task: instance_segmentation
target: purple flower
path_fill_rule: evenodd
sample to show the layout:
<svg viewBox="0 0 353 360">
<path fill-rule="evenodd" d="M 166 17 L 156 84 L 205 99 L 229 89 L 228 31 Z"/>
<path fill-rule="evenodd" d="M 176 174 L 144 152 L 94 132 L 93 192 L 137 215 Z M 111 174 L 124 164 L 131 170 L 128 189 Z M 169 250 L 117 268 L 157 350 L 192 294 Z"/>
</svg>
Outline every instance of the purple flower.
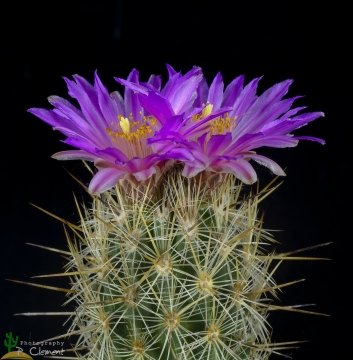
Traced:
<svg viewBox="0 0 353 360">
<path fill-rule="evenodd" d="M 254 79 L 243 88 L 244 77 L 240 76 L 231 82 L 225 90 L 221 74 L 217 74 L 209 88 L 199 67 L 195 67 L 183 75 L 167 65 L 169 79 L 165 86 L 161 89 L 161 77 L 152 75 L 146 83 L 139 81 L 138 72 L 134 69 L 126 79 L 115 79 L 125 87 L 124 100 L 118 92 L 108 93 L 96 73 L 93 86 L 83 78 L 77 75 L 73 75 L 74 81 L 65 78 L 70 96 L 78 101 L 80 110 L 64 99 L 56 96 L 49 97 L 49 102 L 54 106 L 53 110 L 31 108 L 29 111 L 68 137 L 63 142 L 80 149 L 60 152 L 52 156 L 57 159 L 63 160 L 79 159 L 93 161 L 98 171 L 90 182 L 89 191 L 93 194 L 98 194 L 113 187 L 123 177 L 134 177 L 138 182 L 143 181 L 154 175 L 158 178 L 168 167 L 171 161 L 184 163 L 183 176 L 192 177 L 203 171 L 229 173 L 233 174 L 243 182 L 249 184 L 256 181 L 257 176 L 249 160 L 253 160 L 268 167 L 277 175 L 284 175 L 283 170 L 272 160 L 258 154 L 253 150 L 262 146 L 279 147 L 295 146 L 300 139 L 313 140 L 324 144 L 323 140 L 311 137 L 290 135 L 292 131 L 323 115 L 321 112 L 296 114 L 305 107 L 290 109 L 296 97 L 282 100 L 292 82 L 288 80 L 273 86 L 258 97 L 255 93 L 259 79 Z"/>
<path fill-rule="evenodd" d="M 218 73 L 209 88 L 199 68 L 195 68 L 183 77 L 168 66 L 169 80 L 162 92 L 148 84 L 137 84 L 130 80 L 116 79 L 122 84 L 137 93 L 141 104 L 162 125 L 148 141 L 155 153 L 167 155 L 170 150 L 178 148 L 191 151 L 192 157 L 188 160 L 184 160 L 183 176 L 192 177 L 204 170 L 215 172 L 231 173 L 245 183 L 250 184 L 257 180 L 257 175 L 249 161 L 251 159 L 267 167 L 276 175 L 286 175 L 279 165 L 272 160 L 256 153 L 254 149 L 264 146 L 284 148 L 296 146 L 300 139 L 317 141 L 324 145 L 323 140 L 317 138 L 304 136 L 293 136 L 291 132 L 324 115 L 320 112 L 316 112 L 297 114 L 306 107 L 291 108 L 292 104 L 299 96 L 287 99 L 283 99 L 288 89 L 293 80 L 287 80 L 275 85 L 259 96 L 255 94 L 260 78 L 254 79 L 243 88 L 244 77 L 240 76 L 232 81 L 225 90 L 221 74 Z"/>
<path fill-rule="evenodd" d="M 160 130 L 163 120 L 158 121 L 143 109 L 137 94 L 129 88 L 125 88 L 124 101 L 117 91 L 109 94 L 96 73 L 93 86 L 79 75 L 73 75 L 75 82 L 65 78 L 69 91 L 69 95 L 77 100 L 82 110 L 78 109 L 65 99 L 55 96 L 49 97 L 49 102 L 56 108 L 52 110 L 33 108 L 29 111 L 68 137 L 63 142 L 80 149 L 60 152 L 53 155 L 54 158 L 61 160 L 69 160 L 78 159 L 92 161 L 99 170 L 90 182 L 89 191 L 93 194 L 98 194 L 114 186 L 119 179 L 129 174 L 134 176 L 137 181 L 145 180 L 154 174 L 159 175 L 162 160 L 167 159 L 190 160 L 191 156 L 190 151 L 179 149 L 173 149 L 162 154 L 156 154 L 151 147 L 147 145 L 147 139 L 154 135 L 156 130 Z M 149 80 L 144 86 L 148 86 L 158 91 L 161 85 L 161 77 L 152 75 Z M 133 70 L 126 80 L 138 86 L 139 82 L 137 70 Z M 187 86 L 187 80 L 184 75 L 182 86 Z M 183 110 L 185 105 L 179 101 L 177 105 Z M 174 90 L 169 92 L 178 100 Z M 186 101 L 190 101 L 189 97 Z"/>
</svg>

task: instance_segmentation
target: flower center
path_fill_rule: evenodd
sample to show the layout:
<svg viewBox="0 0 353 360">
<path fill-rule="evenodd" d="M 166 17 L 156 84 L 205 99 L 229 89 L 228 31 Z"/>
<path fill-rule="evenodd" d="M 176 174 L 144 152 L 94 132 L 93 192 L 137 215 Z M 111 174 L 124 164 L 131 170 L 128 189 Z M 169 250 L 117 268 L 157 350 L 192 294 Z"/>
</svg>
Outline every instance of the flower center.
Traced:
<svg viewBox="0 0 353 360">
<path fill-rule="evenodd" d="M 111 138 L 116 142 L 118 141 L 118 138 L 124 139 L 128 141 L 135 140 L 140 140 L 148 134 L 153 132 L 152 128 L 153 128 L 157 120 L 152 117 L 148 117 L 144 116 L 142 123 L 139 121 L 134 121 L 130 122 L 128 118 L 124 118 L 122 115 L 118 115 L 119 123 L 111 122 L 111 127 L 106 128 L 106 131 Z M 131 130 L 135 128 L 137 129 L 135 131 Z"/>
<path fill-rule="evenodd" d="M 136 156 L 140 157 L 144 157 L 150 154 L 151 150 L 147 148 L 146 141 L 154 132 L 154 127 L 157 121 L 156 119 L 151 116 L 143 116 L 141 121 L 135 121 L 130 113 L 129 119 L 122 116 L 123 115 L 118 115 L 118 122 L 111 121 L 111 126 L 106 128 L 106 132 L 111 138 L 115 145 L 129 157 L 130 159 Z"/>
<path fill-rule="evenodd" d="M 209 127 L 210 125 L 209 131 L 210 135 L 217 134 L 224 134 L 228 132 L 230 132 L 235 128 L 236 124 L 235 119 L 236 121 L 236 116 L 232 117 L 232 118 L 228 116 L 228 113 L 225 113 L 225 114 L 214 119 L 209 121 Z M 200 114 L 193 115 L 192 118 L 194 121 L 198 121 L 202 119 L 203 119 L 211 114 L 213 109 L 213 104 L 207 104 L 209 105 L 205 106 Z"/>
</svg>

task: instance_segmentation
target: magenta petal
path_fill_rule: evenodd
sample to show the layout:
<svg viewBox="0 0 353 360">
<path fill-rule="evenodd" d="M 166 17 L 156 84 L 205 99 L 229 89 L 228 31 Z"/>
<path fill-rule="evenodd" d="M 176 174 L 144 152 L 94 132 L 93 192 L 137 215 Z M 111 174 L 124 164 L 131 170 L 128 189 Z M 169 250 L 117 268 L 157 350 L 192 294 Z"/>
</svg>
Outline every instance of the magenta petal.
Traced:
<svg viewBox="0 0 353 360">
<path fill-rule="evenodd" d="M 207 102 L 213 105 L 213 110 L 218 110 L 221 106 L 222 101 L 223 97 L 223 91 L 224 85 L 222 77 L 220 73 L 217 73 L 217 74 L 212 83 L 210 87 Z"/>
<path fill-rule="evenodd" d="M 246 184 L 252 184 L 257 181 L 257 176 L 255 171 L 248 161 L 240 159 L 241 160 L 227 162 L 221 165 L 222 170 L 225 172 L 234 174 L 237 178 Z"/>
<path fill-rule="evenodd" d="M 106 160 L 116 164 L 125 164 L 128 160 L 128 159 L 124 153 L 123 153 L 119 150 L 118 149 L 109 147 L 103 150 L 96 150 L 97 155 Z"/>
<path fill-rule="evenodd" d="M 254 107 L 259 108 L 261 108 L 263 111 L 270 107 L 273 104 L 281 99 L 287 92 L 289 87 L 293 82 L 293 80 L 286 80 L 282 82 L 277 84 L 276 84 L 267 90 L 258 98 Z"/>
<path fill-rule="evenodd" d="M 115 92 L 110 93 L 110 96 L 115 103 L 118 111 L 118 115 L 123 115 L 121 116 L 126 117 L 124 103 L 123 97 L 121 95 L 118 91 L 113 91 Z"/>
<path fill-rule="evenodd" d="M 152 86 L 155 90 L 160 91 L 161 85 L 162 80 L 160 75 L 151 75 L 148 81 L 148 84 L 152 85 Z"/>
<path fill-rule="evenodd" d="M 202 75 L 195 75 L 186 80 L 183 78 L 178 80 L 170 90 L 168 96 L 166 96 L 170 103 L 172 107 L 175 114 L 180 114 L 188 110 L 195 100 L 197 96 L 196 90 L 202 78 Z M 185 77 L 188 75 L 186 73 Z"/>
<path fill-rule="evenodd" d="M 284 119 L 288 119 L 292 117 L 292 116 L 296 114 L 300 111 L 306 108 L 306 106 L 304 106 L 300 107 L 294 108 L 285 113 L 279 120 Z"/>
<path fill-rule="evenodd" d="M 95 155 L 82 150 L 67 150 L 69 151 L 64 151 L 56 153 L 52 155 L 52 158 L 59 160 L 78 160 L 95 161 L 98 157 Z"/>
<path fill-rule="evenodd" d="M 101 82 L 101 81 L 98 76 L 97 72 L 95 72 L 95 76 L 94 87 L 96 92 L 98 96 L 98 101 L 101 111 L 107 122 L 109 125 L 112 121 L 116 121 L 118 115 L 123 115 L 118 111 L 120 110 L 116 102 L 112 99 L 104 85 Z"/>
<path fill-rule="evenodd" d="M 180 161 L 190 161 L 194 160 L 194 157 L 191 151 L 185 148 L 176 148 L 168 151 L 164 154 L 164 158 L 177 160 Z"/>
<path fill-rule="evenodd" d="M 96 148 L 95 144 L 93 144 L 88 140 L 84 138 L 76 136 L 75 138 L 67 138 L 67 139 L 62 141 L 62 142 L 67 144 L 78 148 L 82 150 L 84 150 L 90 153 L 94 153 L 96 152 Z M 63 132 L 62 129 L 61 132 Z"/>
<path fill-rule="evenodd" d="M 259 113 L 254 112 L 253 116 L 253 120 L 250 125 L 250 126 L 246 128 L 246 131 L 252 133 L 259 131 L 265 132 L 264 131 L 265 128 L 269 128 L 268 123 L 272 124 L 271 123 L 290 108 L 295 100 L 300 97 L 294 97 L 294 98 L 278 101 L 269 108 L 265 110 L 260 109 Z"/>
<path fill-rule="evenodd" d="M 264 146 L 277 148 L 294 147 L 298 144 L 298 140 L 294 137 L 286 135 L 279 135 L 277 136 L 265 136 L 259 137 L 247 143 L 243 143 L 240 147 L 239 145 L 238 151 L 245 151 L 258 148 Z"/>
<path fill-rule="evenodd" d="M 148 96 L 140 95 L 139 99 L 142 106 L 147 111 L 153 116 L 163 125 L 170 117 L 175 116 L 169 101 L 153 91 L 149 91 Z"/>
<path fill-rule="evenodd" d="M 240 94 L 243 88 L 244 78 L 243 74 L 232 81 L 227 87 L 224 93 L 222 102 L 221 106 L 224 107 L 232 106 L 234 105 L 236 100 Z"/>
<path fill-rule="evenodd" d="M 147 95 L 148 95 L 148 90 L 146 87 L 136 83 L 119 78 L 115 78 L 115 80 L 127 88 L 136 93 Z"/>
<path fill-rule="evenodd" d="M 52 111 L 61 117 L 65 117 L 65 126 L 71 130 L 71 134 L 76 133 L 76 134 L 89 139 L 93 142 L 98 146 L 105 146 L 104 141 L 105 139 L 100 136 L 99 132 L 87 122 L 82 112 L 74 107 L 73 105 L 66 100 L 56 96 L 50 96 L 48 99 L 51 104 L 57 108 L 52 110 Z M 57 126 L 56 125 L 55 129 L 60 131 L 69 137 L 73 135 L 68 135 L 69 132 L 61 127 Z"/>
<path fill-rule="evenodd" d="M 213 135 L 207 143 L 206 152 L 208 156 L 222 155 L 231 143 L 232 139 L 231 133 L 227 133 L 223 135 Z"/>
<path fill-rule="evenodd" d="M 140 158 L 136 157 L 130 160 L 125 164 L 125 168 L 128 173 L 134 174 L 141 171 L 149 168 L 161 160 L 161 156 L 157 154 L 151 154 L 144 158 Z"/>
<path fill-rule="evenodd" d="M 74 132 L 82 133 L 81 129 L 76 124 L 66 117 L 64 117 L 58 114 L 52 110 L 48 110 L 39 108 L 29 108 L 28 111 L 53 127 L 61 127 L 69 129 Z"/>
<path fill-rule="evenodd" d="M 261 95 L 247 111 L 247 114 L 241 118 L 238 125 L 235 130 L 235 132 L 238 136 L 247 133 L 253 133 L 259 131 L 267 122 L 275 120 L 279 116 L 287 111 L 297 97 L 295 98 L 279 101 L 288 90 L 288 88 L 292 82 L 291 80 L 287 80 L 270 88 Z"/>
<path fill-rule="evenodd" d="M 169 77 L 169 79 L 171 78 L 177 73 L 171 65 L 167 64 L 166 65 Z"/>
<path fill-rule="evenodd" d="M 92 127 L 99 133 L 104 133 L 103 131 L 108 125 L 103 116 L 100 110 L 97 98 L 93 86 L 84 79 L 78 75 L 74 75 L 75 82 L 65 78 L 63 79 L 65 80 L 69 90 L 69 94 L 79 102 L 82 112 L 87 120 L 91 123 Z"/>
<path fill-rule="evenodd" d="M 257 85 L 261 78 L 255 78 L 248 84 L 245 87 L 236 100 L 233 105 L 233 109 L 230 113 L 230 117 L 237 116 L 238 127 L 247 111 L 250 107 L 256 100 L 256 93 Z"/>
<path fill-rule="evenodd" d="M 136 172 L 132 174 L 136 179 L 138 181 L 142 181 L 147 179 L 151 176 L 157 172 L 156 168 L 154 165 L 150 167 L 150 168 L 142 170 L 138 172 Z"/>
<path fill-rule="evenodd" d="M 202 78 L 196 91 L 197 91 L 197 97 L 193 105 L 193 108 L 202 108 L 207 101 L 208 94 L 209 88 L 207 82 L 205 78 Z"/>
<path fill-rule="evenodd" d="M 187 177 L 185 178 L 190 178 L 195 176 L 205 169 L 205 167 L 199 167 L 186 163 L 183 169 L 182 176 Z"/>
<path fill-rule="evenodd" d="M 177 86 L 179 80 L 183 78 L 182 77 L 181 73 L 174 72 L 169 78 L 169 79 L 161 91 L 161 95 L 164 97 L 169 99 L 172 92 L 175 87 L 176 86 Z"/>
<path fill-rule="evenodd" d="M 125 107 L 125 117 L 129 118 L 132 117 L 135 121 L 140 120 L 141 116 L 140 112 L 144 112 L 141 106 L 139 101 L 138 94 L 133 91 L 127 87 L 125 87 L 124 97 Z M 130 83 L 139 84 L 139 74 L 137 70 L 133 69 L 130 73 L 127 79 L 127 82 Z"/>
<path fill-rule="evenodd" d="M 204 149 L 205 147 L 205 142 L 207 138 L 208 134 L 209 133 L 204 133 L 204 134 L 197 138 L 197 143 L 198 143 L 200 147 Z"/>
<path fill-rule="evenodd" d="M 107 168 L 112 168 L 112 163 L 109 161 L 102 159 L 99 158 L 94 161 L 94 166 L 99 170 Z M 123 170 L 123 168 L 119 169 L 122 170 Z"/>
<path fill-rule="evenodd" d="M 326 115 L 322 112 L 308 112 L 310 113 L 306 113 L 298 115 L 292 118 L 293 121 L 303 121 L 310 122 L 320 117 L 324 117 Z"/>
<path fill-rule="evenodd" d="M 85 130 L 92 129 L 85 119 L 83 113 L 69 102 L 69 101 L 58 96 L 49 96 L 48 99 L 49 103 L 55 107 L 64 115 L 69 119 L 70 119 L 78 125 Z"/>
<path fill-rule="evenodd" d="M 94 195 L 97 195 L 115 186 L 119 179 L 123 177 L 126 172 L 115 168 L 105 168 L 103 169 L 98 171 L 92 179 L 89 185 L 88 192 Z"/>
<path fill-rule="evenodd" d="M 295 138 L 299 140 L 307 140 L 314 141 L 318 142 L 323 145 L 325 144 L 325 140 L 319 138 L 307 136 L 296 136 Z"/>
<path fill-rule="evenodd" d="M 286 175 L 282 168 L 275 162 L 272 160 L 266 157 L 257 154 L 253 154 L 249 157 L 251 158 L 260 164 L 268 168 L 276 175 L 280 176 L 284 176 Z"/>
</svg>

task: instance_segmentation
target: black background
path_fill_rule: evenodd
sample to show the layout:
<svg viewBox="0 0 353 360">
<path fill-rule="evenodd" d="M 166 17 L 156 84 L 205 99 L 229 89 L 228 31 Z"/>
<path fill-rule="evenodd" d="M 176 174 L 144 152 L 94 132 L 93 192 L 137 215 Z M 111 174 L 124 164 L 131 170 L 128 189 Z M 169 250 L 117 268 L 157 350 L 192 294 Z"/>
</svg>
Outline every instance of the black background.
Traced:
<svg viewBox="0 0 353 360">
<path fill-rule="evenodd" d="M 208 82 L 221 70 L 226 85 L 239 74 L 246 74 L 247 83 L 254 77 L 264 75 L 259 87 L 259 94 L 275 83 L 288 78 L 294 78 L 289 95 L 307 95 L 296 104 L 308 105 L 310 111 L 323 111 L 327 115 L 295 133 L 325 138 L 327 145 L 303 141 L 294 149 L 260 149 L 259 153 L 269 156 L 286 169 L 287 175 L 283 184 L 263 205 L 266 228 L 284 230 L 275 234 L 281 244 L 276 251 L 287 251 L 332 241 L 332 245 L 305 253 L 310 256 L 331 257 L 332 261 L 310 262 L 287 262 L 280 269 L 276 278 L 279 283 L 305 278 L 305 282 L 284 289 L 281 299 L 283 305 L 317 304 L 310 310 L 330 314 L 330 318 L 283 312 L 272 313 L 269 320 L 273 325 L 273 341 L 312 340 L 297 350 L 286 352 L 295 359 L 342 359 L 351 357 L 348 347 L 351 335 L 351 310 L 349 293 L 351 269 L 349 200 L 351 189 L 348 171 L 351 112 L 348 111 L 350 63 L 348 52 L 352 39 L 349 35 L 349 11 L 337 2 L 286 2 L 246 1 L 242 0 L 228 4 L 222 1 L 189 3 L 168 1 L 149 2 L 107 1 L 36 2 L 12 3 L 2 10 L 0 45 L 2 67 L 1 78 L 1 153 L 2 159 L 1 182 L 1 275 L 0 356 L 8 351 L 2 344 L 6 332 L 11 331 L 22 340 L 41 340 L 63 333 L 69 325 L 62 326 L 65 317 L 18 317 L 14 313 L 37 311 L 66 311 L 60 305 L 66 300 L 62 293 L 6 282 L 6 278 L 67 287 L 67 278 L 29 279 L 36 275 L 60 272 L 65 261 L 60 255 L 28 246 L 26 242 L 66 249 L 64 232 L 60 223 L 37 210 L 28 203 L 33 203 L 73 222 L 78 222 L 72 192 L 81 200 L 86 198 L 83 190 L 65 172 L 64 167 L 88 184 L 90 177 L 80 162 L 58 162 L 50 158 L 52 153 L 69 148 L 58 140 L 65 138 L 25 110 L 31 107 L 50 107 L 46 100 L 50 94 L 69 98 L 62 77 L 78 73 L 92 82 L 95 69 L 110 91 L 123 89 L 114 81 L 113 76 L 125 78 L 133 67 L 139 69 L 141 80 L 146 81 L 151 73 L 162 74 L 165 82 L 167 77 L 165 62 L 184 73 L 194 65 L 201 66 Z M 273 176 L 256 164 L 261 184 L 265 185 Z"/>
</svg>

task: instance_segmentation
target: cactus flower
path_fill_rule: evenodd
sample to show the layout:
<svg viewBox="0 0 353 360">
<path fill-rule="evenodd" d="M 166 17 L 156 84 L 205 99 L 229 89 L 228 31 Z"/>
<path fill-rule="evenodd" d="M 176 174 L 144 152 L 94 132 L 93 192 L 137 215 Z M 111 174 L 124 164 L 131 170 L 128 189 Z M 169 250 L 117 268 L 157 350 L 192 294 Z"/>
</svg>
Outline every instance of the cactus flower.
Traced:
<svg viewBox="0 0 353 360">
<path fill-rule="evenodd" d="M 64 151 L 53 155 L 55 159 L 64 160 L 79 159 L 93 161 L 98 171 L 91 181 L 89 189 L 91 193 L 96 194 L 113 187 L 117 181 L 127 175 L 132 175 L 138 181 L 143 181 L 154 175 L 158 178 L 166 169 L 167 160 L 181 162 L 184 166 L 182 174 L 186 177 L 192 177 L 205 170 L 214 173 L 232 173 L 244 183 L 251 184 L 257 180 L 257 175 L 249 162 L 250 158 L 267 167 L 276 175 L 286 175 L 277 163 L 266 157 L 258 154 L 253 150 L 263 146 L 276 147 L 295 147 L 300 139 L 313 140 L 324 144 L 323 140 L 312 137 L 291 135 L 290 132 L 324 115 L 320 112 L 296 114 L 305 107 L 290 108 L 297 97 L 282 100 L 292 81 L 287 80 L 275 85 L 257 97 L 256 90 L 259 79 L 255 79 L 243 88 L 244 77 L 240 76 L 233 80 L 223 92 L 224 84 L 219 72 L 209 88 L 199 67 L 195 67 L 183 76 L 168 65 L 169 80 L 161 90 L 161 77 L 152 75 L 147 83 L 139 82 L 138 72 L 134 69 L 126 80 L 116 79 L 125 86 L 125 99 L 116 91 L 109 94 L 96 73 L 93 86 L 80 76 L 74 75 L 75 82 L 65 78 L 70 96 L 78 101 L 81 111 L 66 100 L 56 96 L 49 97 L 49 101 L 56 109 L 50 110 L 32 108 L 28 110 L 68 137 L 63 142 L 81 149 Z"/>
<path fill-rule="evenodd" d="M 182 149 L 171 150 L 164 155 L 155 154 L 152 148 L 145 141 L 155 133 L 160 127 L 160 123 L 154 118 L 146 114 L 140 103 L 137 94 L 126 87 L 124 101 L 117 91 L 110 94 L 101 82 L 96 72 L 93 86 L 79 75 L 73 75 L 75 82 L 65 78 L 70 96 L 76 99 L 82 110 L 77 109 L 68 101 L 57 96 L 51 96 L 47 99 L 56 108 L 52 110 L 33 108 L 29 111 L 68 137 L 63 142 L 80 149 L 60 152 L 53 155 L 54 158 L 61 160 L 70 160 L 77 159 L 93 161 L 98 171 L 91 181 L 89 189 L 91 193 L 96 194 L 113 187 L 124 175 L 131 174 L 139 181 L 145 180 L 154 174 L 159 175 L 160 171 L 158 166 L 163 160 L 176 158 L 180 160 L 186 160 L 190 158 L 190 152 Z M 127 79 L 138 83 L 138 72 L 134 69 Z M 161 78 L 152 75 L 148 83 L 157 86 Z"/>
<path fill-rule="evenodd" d="M 139 81 L 138 72 L 133 69 L 127 80 L 117 79 L 125 88 L 124 100 L 117 91 L 110 95 L 96 74 L 93 86 L 80 76 L 74 75 L 74 81 L 66 79 L 70 95 L 78 101 L 81 109 L 77 109 L 66 100 L 52 95 L 49 99 L 55 110 L 33 109 L 28 110 L 67 136 L 64 142 L 79 149 L 60 152 L 52 157 L 62 160 L 82 159 L 92 161 L 98 170 L 90 182 L 89 192 L 94 195 L 92 204 L 78 209 L 81 221 L 79 226 L 63 221 L 73 232 L 73 238 L 66 232 L 69 250 L 47 249 L 64 253 L 68 261 L 63 273 L 42 276 L 70 276 L 70 289 L 47 287 L 53 290 L 65 291 L 76 306 L 68 332 L 46 341 L 77 335 L 73 350 L 79 359 L 102 360 L 197 360 L 202 359 L 267 360 L 272 353 L 278 353 L 290 348 L 298 342 L 271 343 L 271 333 L 268 318 L 271 310 L 307 312 L 294 306 L 276 305 L 278 291 L 299 281 L 277 284 L 273 276 L 279 265 L 276 261 L 313 259 L 289 256 L 302 250 L 276 254 L 270 245 L 274 240 L 269 231 L 263 229 L 263 219 L 258 217 L 258 203 L 275 189 L 269 184 L 260 192 L 243 197 L 244 185 L 256 182 L 257 176 L 249 160 L 263 164 L 277 175 L 284 175 L 283 169 L 272 160 L 253 151 L 261 146 L 278 147 L 295 146 L 301 139 L 317 141 L 323 144 L 323 140 L 306 136 L 293 136 L 291 132 L 322 116 L 321 111 L 298 114 L 304 107 L 290 108 L 297 97 L 283 99 L 292 81 L 287 80 L 273 86 L 260 96 L 256 96 L 258 78 L 243 87 L 244 77 L 240 76 L 231 82 L 224 91 L 222 77 L 218 73 L 209 88 L 200 68 L 195 67 L 184 75 L 167 66 L 170 78 L 162 88 L 160 76 L 151 75 L 147 83 Z"/>
<path fill-rule="evenodd" d="M 256 173 L 248 161 L 252 159 L 267 167 L 276 175 L 285 175 L 279 165 L 269 158 L 257 154 L 252 150 L 264 146 L 280 148 L 296 146 L 300 139 L 317 141 L 324 145 L 323 139 L 304 136 L 294 136 L 289 133 L 324 115 L 322 112 L 296 114 L 306 107 L 291 108 L 292 104 L 299 96 L 287 99 L 282 99 L 287 92 L 292 80 L 287 80 L 273 86 L 258 97 L 255 92 L 260 78 L 255 79 L 243 88 L 244 77 L 240 76 L 233 80 L 223 92 L 224 86 L 221 74 L 218 73 L 209 88 L 203 77 L 200 82 L 199 77 L 195 75 L 193 81 L 194 97 L 198 94 L 191 107 L 182 112 L 173 110 L 175 106 L 169 92 L 164 89 L 160 92 L 146 84 L 145 86 L 121 79 L 116 79 L 122 84 L 139 94 L 139 98 L 145 109 L 152 113 L 157 120 L 161 120 L 162 126 L 148 141 L 156 152 L 160 154 L 165 154 L 176 147 L 190 150 L 194 158 L 185 160 L 183 175 L 187 177 L 192 177 L 204 170 L 215 172 L 231 173 L 248 185 L 257 181 Z M 181 75 L 168 66 L 170 79 L 166 87 L 171 88 L 181 79 Z M 187 81 L 192 82 L 190 77 Z"/>
</svg>

